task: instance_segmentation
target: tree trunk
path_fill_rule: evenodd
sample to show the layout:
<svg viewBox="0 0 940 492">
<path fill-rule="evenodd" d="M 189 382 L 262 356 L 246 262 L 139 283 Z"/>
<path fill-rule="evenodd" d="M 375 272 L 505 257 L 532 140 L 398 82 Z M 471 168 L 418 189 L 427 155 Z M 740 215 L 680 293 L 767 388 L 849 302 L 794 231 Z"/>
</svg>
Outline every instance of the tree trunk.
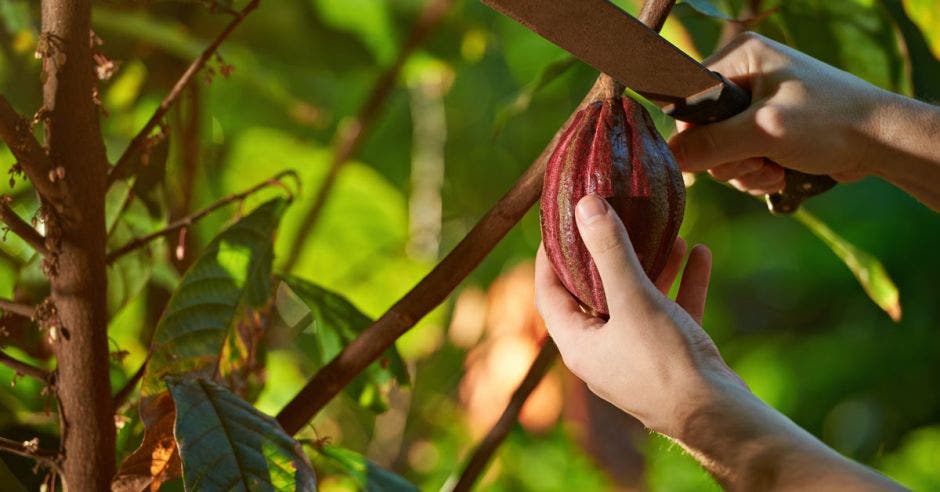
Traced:
<svg viewBox="0 0 940 492">
<path fill-rule="evenodd" d="M 45 141 L 54 168 L 48 179 L 60 181 L 57 196 L 47 197 L 46 237 L 53 253 L 46 261 L 46 270 L 51 282 L 53 302 L 57 313 L 43 323 L 49 326 L 58 363 L 56 386 L 59 404 L 64 460 L 64 478 L 69 489 L 77 491 L 108 490 L 115 466 L 115 430 L 109 380 L 107 331 L 104 202 L 108 164 L 98 122 L 98 109 L 93 96 L 95 84 L 90 23 L 92 0 L 42 0 L 42 36 L 39 49 L 43 52 Z"/>
</svg>

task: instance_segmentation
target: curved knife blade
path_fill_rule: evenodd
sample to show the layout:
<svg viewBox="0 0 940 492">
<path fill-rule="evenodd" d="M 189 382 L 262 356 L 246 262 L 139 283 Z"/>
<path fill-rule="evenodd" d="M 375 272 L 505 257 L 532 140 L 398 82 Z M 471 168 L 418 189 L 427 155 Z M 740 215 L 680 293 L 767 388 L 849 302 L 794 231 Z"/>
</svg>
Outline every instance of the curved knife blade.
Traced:
<svg viewBox="0 0 940 492">
<path fill-rule="evenodd" d="M 715 98 L 723 85 L 722 79 L 664 39 L 657 33 L 607 0 L 481 0 L 485 3 L 618 81 L 660 106 L 681 105 L 699 99 Z"/>
</svg>

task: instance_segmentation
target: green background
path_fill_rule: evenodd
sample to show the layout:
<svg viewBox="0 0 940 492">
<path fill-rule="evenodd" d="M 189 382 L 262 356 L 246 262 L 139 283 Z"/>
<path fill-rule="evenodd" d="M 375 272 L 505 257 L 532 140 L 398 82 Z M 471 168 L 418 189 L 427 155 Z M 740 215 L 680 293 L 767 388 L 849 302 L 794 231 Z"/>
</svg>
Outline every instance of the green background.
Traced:
<svg viewBox="0 0 940 492">
<path fill-rule="evenodd" d="M 919 491 L 940 488 L 940 303 L 938 299 L 940 224 L 937 214 L 875 177 L 839 187 L 809 202 L 807 208 L 849 242 L 879 258 L 900 292 L 904 318 L 896 325 L 866 295 L 848 269 L 827 246 L 796 220 L 769 215 L 761 203 L 701 176 L 690 189 L 682 235 L 691 243 L 708 243 L 715 256 L 714 275 L 704 324 L 727 360 L 759 396 L 836 449 Z M 369 316 L 378 316 L 433 266 L 435 258 L 410 254 L 407 245 L 416 102 L 429 97 L 446 118 L 442 195 L 440 253 L 448 252 L 530 164 L 589 87 L 597 73 L 579 62 L 534 91 L 532 86 L 542 70 L 566 56 L 562 51 L 474 0 L 458 0 L 424 45 L 407 62 L 361 151 L 342 173 L 317 230 L 307 239 L 294 273 L 345 295 Z M 296 240 L 297 227 L 328 167 L 332 137 L 356 112 L 377 77 L 391 62 L 421 9 L 420 0 L 264 0 L 220 51 L 235 72 L 198 80 L 198 146 L 192 210 L 292 167 L 300 176 L 302 191 L 285 215 L 275 246 L 275 267 Z M 755 29 L 883 87 L 930 101 L 940 100 L 940 6 L 930 0 L 849 0 L 838 2 L 794 0 L 763 2 L 776 10 Z M 113 78 L 99 84 L 105 135 L 114 160 L 149 116 L 178 75 L 229 19 L 199 2 L 96 1 L 94 28 L 108 57 L 121 63 Z M 424 489 L 439 489 L 461 465 L 472 442 L 456 397 L 466 351 L 448 344 L 445 333 L 454 303 L 449 300 L 397 344 L 413 374 L 399 457 L 382 463 Z M 574 443 L 569 426 L 563 423 L 541 436 L 515 427 L 484 482 L 483 490 L 588 490 L 615 486 Z M 161 259 L 126 273 L 142 290 L 121 283 L 110 333 L 115 349 L 129 352 L 112 370 L 116 388 L 143 362 L 147 335 L 179 274 Z M 39 38 L 36 1 L 0 0 L 0 91 L 27 115 L 40 107 L 39 61 L 32 56 Z M 25 440 L 37 435 L 50 448 L 55 422 L 35 380 L 19 379 L 11 388 L 12 371 L 0 366 L 0 435 Z M 637 444 L 645 459 L 642 487 L 655 490 L 701 490 L 715 485 L 679 447 L 655 436 Z M 299 346 L 273 343 L 267 355 L 267 381 L 256 406 L 274 414 L 302 385 L 318 364 Z M 533 209 L 460 287 L 486 287 L 503 272 L 533 257 L 539 241 L 537 210 Z M 367 454 L 375 432 L 373 415 L 344 395 L 314 424 L 337 444 Z M 663 34 L 698 57 L 714 51 L 723 23 L 680 3 Z M 23 246 L 10 236 L 0 249 L 0 296 L 9 298 L 17 280 L 29 285 L 36 273 Z M 185 115 L 175 109 L 168 117 L 171 145 L 159 203 L 177 203 L 185 185 L 179 132 Z M 192 230 L 194 248 L 204 247 L 235 211 L 212 214 Z M 120 456 L 136 448 L 142 429 L 132 408 L 129 423 L 119 434 Z M 353 487 L 351 479 L 327 465 L 318 470 L 323 489 Z M 24 484 L 37 484 L 28 461 L 2 456 Z M 30 215 L 30 193 L 20 181 L 10 190 L 22 215 Z M 136 234 L 155 229 L 167 216 L 139 211 Z M 416 468 L 406 457 L 417 441 L 434 449 Z M 715 2 L 719 11 L 736 16 L 741 1 Z M 40 364 L 49 363 L 11 345 L 9 352 Z M 272 196 L 273 192 L 250 199 L 247 209 Z M 4 147 L 0 169 L 14 162 Z M 658 117 L 664 134 L 674 131 L 670 122 Z M 172 248 L 156 247 L 153 254 L 162 259 Z M 629 11 L 637 10 L 632 1 L 620 2 Z"/>
</svg>

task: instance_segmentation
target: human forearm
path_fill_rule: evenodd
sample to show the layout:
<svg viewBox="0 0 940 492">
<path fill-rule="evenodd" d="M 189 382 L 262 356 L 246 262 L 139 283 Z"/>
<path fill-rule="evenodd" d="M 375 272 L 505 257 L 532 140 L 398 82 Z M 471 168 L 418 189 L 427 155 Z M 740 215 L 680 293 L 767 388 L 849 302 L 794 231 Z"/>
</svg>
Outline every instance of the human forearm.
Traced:
<svg viewBox="0 0 940 492">
<path fill-rule="evenodd" d="M 872 157 L 865 165 L 869 173 L 879 176 L 906 191 L 935 211 L 940 211 L 940 107 L 935 106 L 894 94 L 885 93 L 883 102 L 873 114 L 872 151 L 868 154 Z"/>
<path fill-rule="evenodd" d="M 714 389 L 707 401 L 699 402 L 686 418 L 676 438 L 727 490 L 904 490 L 900 486 L 877 473 L 845 458 L 829 448 L 781 414 L 764 403 L 749 391 L 736 382 L 726 381 L 720 377 L 708 384 Z"/>
</svg>

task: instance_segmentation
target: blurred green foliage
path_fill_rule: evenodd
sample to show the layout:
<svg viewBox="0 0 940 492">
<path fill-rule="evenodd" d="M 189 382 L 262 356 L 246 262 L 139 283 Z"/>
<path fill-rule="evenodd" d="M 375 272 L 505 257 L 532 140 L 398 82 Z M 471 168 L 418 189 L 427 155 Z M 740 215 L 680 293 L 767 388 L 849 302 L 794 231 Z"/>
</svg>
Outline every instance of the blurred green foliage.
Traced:
<svg viewBox="0 0 940 492">
<path fill-rule="evenodd" d="M 715 272 L 704 324 L 728 360 L 757 394 L 834 448 L 918 490 L 940 488 L 940 392 L 935 391 L 940 367 L 940 316 L 936 280 L 940 276 L 938 216 L 888 184 L 872 178 L 815 197 L 806 207 L 846 242 L 878 259 L 899 289 L 905 315 L 897 325 L 867 298 L 852 274 L 827 246 L 794 219 L 770 216 L 759 202 L 702 177 L 690 189 L 682 236 L 713 248 Z M 565 53 L 475 0 L 460 0 L 406 68 L 355 161 L 344 168 L 322 218 L 292 273 L 342 295 L 369 317 L 378 316 L 433 266 L 431 259 L 409 255 L 409 202 L 413 199 L 412 162 L 419 97 L 436 98 L 446 117 L 439 251 L 450 249 L 530 164 L 589 87 L 597 73 L 580 63 L 567 66 Z M 158 203 L 177 214 L 185 202 L 192 211 L 289 168 L 298 171 L 302 187 L 282 218 L 274 251 L 274 268 L 296 240 L 298 225 L 328 167 L 332 135 L 354 115 L 374 80 L 390 63 L 421 9 L 421 0 L 266 0 L 222 47 L 221 56 L 169 116 L 170 140 Z M 445 340 L 453 305 L 450 301 L 426 318 L 397 344 L 412 374 L 412 387 L 399 390 L 388 413 L 377 416 L 343 393 L 304 434 L 357 452 L 426 489 L 437 489 L 454 477 L 473 442 L 456 399 L 466 351 Z M 755 29 L 881 86 L 908 95 L 935 99 L 940 82 L 940 6 L 930 0 L 770 0 L 762 8 L 776 10 Z M 113 78 L 100 84 L 106 140 L 114 160 L 183 70 L 228 19 L 200 2 L 127 1 L 97 2 L 93 26 L 108 57 L 121 63 Z M 143 361 L 157 319 L 181 273 L 168 258 L 177 245 L 174 237 L 120 263 L 111 271 L 112 343 L 128 355 L 112 362 L 112 383 L 118 389 Z M 567 424 L 560 423 L 541 436 L 514 429 L 483 480 L 482 490 L 596 490 L 614 486 L 577 445 Z M 26 115 L 40 107 L 39 62 L 32 56 L 38 37 L 38 1 L 0 0 L 0 90 Z M 10 369 L 0 366 L 0 384 L 16 383 L 0 393 L 0 436 L 26 440 L 38 434 L 45 447 L 53 447 L 55 421 L 46 410 L 53 403 L 34 380 L 14 378 Z M 304 343 L 272 343 L 267 355 L 265 384 L 255 404 L 268 415 L 276 412 L 297 392 L 318 362 Z M 716 48 L 724 24 L 701 12 L 737 16 L 745 0 L 679 3 L 663 35 L 700 58 Z M 642 445 L 645 487 L 656 490 L 701 490 L 715 485 L 676 445 L 654 436 Z M 539 241 L 538 211 L 532 210 L 463 285 L 486 287 L 503 271 L 533 257 Z M 24 244 L 9 236 L 0 246 L 0 296 L 12 297 L 15 284 L 41 299 L 36 263 Z M 195 258 L 232 217 L 284 192 L 273 189 L 211 216 L 192 228 L 185 255 Z M 147 211 L 140 200 L 115 226 L 123 241 L 159 227 L 168 217 Z M 133 408 L 123 412 L 130 420 L 119 433 L 120 456 L 139 445 L 142 427 Z M 356 488 L 356 480 L 337 467 L 324 466 L 319 477 L 324 490 Z M 9 190 L 18 212 L 30 218 L 39 204 L 20 181 Z M 1 457 L 31 489 L 39 483 L 27 460 Z M 48 368 L 48 351 L 9 345 L 5 351 Z M 14 162 L 4 147 L 0 157 L 4 170 Z M 671 122 L 657 114 L 661 131 L 672 132 Z M 231 77 L 222 76 L 222 63 L 235 66 Z M 183 131 L 194 107 L 196 124 Z M 196 141 L 196 151 L 183 149 L 187 139 Z M 635 13 L 633 0 L 616 2 Z M 399 426 L 391 445 L 386 429 Z M 428 97 L 426 81 L 438 84 Z"/>
</svg>

